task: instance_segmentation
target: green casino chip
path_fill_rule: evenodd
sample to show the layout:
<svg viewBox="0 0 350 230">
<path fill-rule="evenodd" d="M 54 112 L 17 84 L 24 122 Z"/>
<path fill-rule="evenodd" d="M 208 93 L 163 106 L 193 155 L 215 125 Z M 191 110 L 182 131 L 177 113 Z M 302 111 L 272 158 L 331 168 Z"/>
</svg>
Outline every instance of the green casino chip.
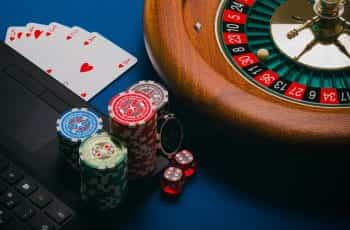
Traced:
<svg viewBox="0 0 350 230">
<path fill-rule="evenodd" d="M 81 144 L 79 150 L 80 162 L 81 184 L 80 191 L 82 200 L 86 201 L 91 206 L 102 210 L 106 210 L 118 207 L 121 202 L 125 199 L 127 191 L 127 174 L 128 170 L 127 165 L 128 161 L 127 154 L 127 149 L 124 144 L 124 143 L 106 133 L 100 133 L 89 138 Z"/>
<path fill-rule="evenodd" d="M 112 169 L 116 167 L 127 158 L 127 149 L 123 143 L 117 139 L 104 132 L 103 133 L 97 134 L 89 138 L 81 144 L 79 149 L 80 159 L 80 163 L 92 168 L 101 170 L 106 169 Z"/>
</svg>

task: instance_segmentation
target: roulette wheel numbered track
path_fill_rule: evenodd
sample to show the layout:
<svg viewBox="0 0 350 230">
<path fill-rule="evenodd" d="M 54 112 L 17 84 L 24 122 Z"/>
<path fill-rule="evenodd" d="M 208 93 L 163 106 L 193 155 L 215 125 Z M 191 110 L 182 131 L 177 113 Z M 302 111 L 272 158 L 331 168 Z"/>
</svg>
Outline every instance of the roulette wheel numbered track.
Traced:
<svg viewBox="0 0 350 230">
<path fill-rule="evenodd" d="M 310 105 L 301 102 L 289 100 L 272 95 L 269 91 L 261 90 L 243 77 L 240 71 L 229 63 L 220 48 L 216 34 L 218 20 L 222 6 L 222 0 L 207 0 L 203 1 L 185 0 L 174 1 L 170 0 L 145 0 L 144 28 L 147 50 L 155 68 L 174 91 L 196 107 L 198 111 L 208 113 L 214 122 L 219 122 L 232 127 L 240 126 L 246 129 L 257 132 L 258 134 L 294 143 L 305 143 L 315 145 L 342 145 L 347 143 L 350 136 L 350 109 L 349 105 L 337 107 Z M 275 4 L 282 1 L 266 1 Z"/>
</svg>

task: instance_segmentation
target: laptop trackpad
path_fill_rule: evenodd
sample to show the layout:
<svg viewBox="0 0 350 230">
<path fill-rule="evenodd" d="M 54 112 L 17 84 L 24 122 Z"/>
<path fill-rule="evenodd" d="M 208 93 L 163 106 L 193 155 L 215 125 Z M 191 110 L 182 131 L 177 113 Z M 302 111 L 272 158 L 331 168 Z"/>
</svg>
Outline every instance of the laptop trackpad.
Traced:
<svg viewBox="0 0 350 230">
<path fill-rule="evenodd" d="M 0 105 L 3 107 L 0 110 L 0 129 L 1 135 L 11 139 L 23 149 L 25 149 L 30 152 L 34 152 L 38 150 L 56 137 L 55 123 L 58 116 L 57 112 L 17 82 L 3 73 L 0 73 L 0 78 L 1 82 L 0 87 Z"/>
</svg>

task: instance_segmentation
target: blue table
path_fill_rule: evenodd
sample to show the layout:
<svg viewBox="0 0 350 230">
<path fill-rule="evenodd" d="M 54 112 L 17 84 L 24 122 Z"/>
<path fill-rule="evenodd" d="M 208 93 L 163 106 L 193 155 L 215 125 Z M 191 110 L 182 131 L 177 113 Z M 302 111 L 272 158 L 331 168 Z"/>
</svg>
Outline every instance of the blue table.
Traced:
<svg viewBox="0 0 350 230">
<path fill-rule="evenodd" d="M 349 229 L 350 223 L 346 217 L 340 217 L 326 218 L 322 215 L 304 215 L 301 210 L 294 211 L 273 205 L 268 201 L 260 202 L 240 190 L 240 187 L 231 180 L 222 178 L 214 173 L 213 165 L 207 168 L 206 164 L 202 164 L 196 177 L 189 183 L 183 196 L 175 202 L 169 202 L 161 197 L 159 191 L 153 193 L 144 199 L 143 205 L 133 211 L 133 215 L 122 221 L 125 228 L 136 229 L 168 229 L 210 229 L 215 226 L 219 229 L 339 229 Z M 30 1 L 17 1 L 3 0 L 0 9 L 0 35 L 4 38 L 7 27 L 11 25 L 21 26 L 29 22 L 34 22 L 46 24 L 54 21 L 71 26 L 78 25 L 90 31 L 97 31 L 136 56 L 139 60 L 137 65 L 91 101 L 93 105 L 105 113 L 108 99 L 113 95 L 123 90 L 135 82 L 142 79 L 158 79 L 150 63 L 144 48 L 142 20 L 143 12 L 143 1 L 122 1 L 118 0 L 112 1 L 95 0 L 83 1 L 79 0 L 75 1 L 64 0 L 51 2 L 42 0 Z"/>
</svg>

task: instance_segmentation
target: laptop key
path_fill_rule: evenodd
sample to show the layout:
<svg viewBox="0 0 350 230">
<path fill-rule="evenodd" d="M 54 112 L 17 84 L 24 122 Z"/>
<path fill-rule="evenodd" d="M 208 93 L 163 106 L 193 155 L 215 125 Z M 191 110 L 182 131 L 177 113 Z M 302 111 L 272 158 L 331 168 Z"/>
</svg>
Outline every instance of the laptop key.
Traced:
<svg viewBox="0 0 350 230">
<path fill-rule="evenodd" d="M 0 172 L 4 171 L 9 165 L 9 161 L 4 158 L 0 156 Z"/>
<path fill-rule="evenodd" d="M 9 223 L 11 219 L 11 217 L 9 213 L 4 209 L 0 207 L 0 230 L 2 225 L 3 227 L 4 225 Z"/>
<path fill-rule="evenodd" d="M 29 199 L 34 203 L 37 207 L 42 208 L 46 207 L 52 200 L 52 195 L 45 190 L 41 188 L 35 192 L 31 195 Z"/>
<path fill-rule="evenodd" d="M 5 228 L 3 229 L 0 230 L 29 230 L 31 229 L 24 224 L 20 222 L 13 221 L 11 222 L 3 227 Z"/>
<path fill-rule="evenodd" d="M 32 181 L 28 179 L 25 179 L 21 181 L 16 187 L 19 192 L 26 197 L 27 197 L 31 194 L 36 190 L 37 190 L 38 186 Z"/>
<path fill-rule="evenodd" d="M 58 202 L 57 200 L 49 205 L 45 211 L 45 215 L 46 214 L 57 223 L 60 224 L 61 224 L 67 220 L 72 214 L 70 210 L 64 205 L 63 204 Z"/>
<path fill-rule="evenodd" d="M 23 174 L 15 168 L 11 167 L 8 169 L 1 175 L 4 180 L 11 185 L 12 185 L 18 182 L 23 178 Z"/>
<path fill-rule="evenodd" d="M 27 221 L 29 219 L 33 216 L 34 216 L 36 212 L 33 206 L 25 202 L 15 208 L 14 212 L 17 217 L 23 221 Z"/>
<path fill-rule="evenodd" d="M 0 195 L 7 190 L 7 186 L 4 182 L 0 181 Z"/>
<path fill-rule="evenodd" d="M 22 200 L 22 199 L 19 194 L 11 190 L 7 190 L 0 198 L 0 203 L 2 203 L 6 208 L 11 209 L 12 209 L 18 205 Z"/>
<path fill-rule="evenodd" d="M 55 225 L 45 216 L 41 214 L 39 214 L 35 216 L 29 221 L 29 226 L 34 230 L 55 230 Z"/>
</svg>

